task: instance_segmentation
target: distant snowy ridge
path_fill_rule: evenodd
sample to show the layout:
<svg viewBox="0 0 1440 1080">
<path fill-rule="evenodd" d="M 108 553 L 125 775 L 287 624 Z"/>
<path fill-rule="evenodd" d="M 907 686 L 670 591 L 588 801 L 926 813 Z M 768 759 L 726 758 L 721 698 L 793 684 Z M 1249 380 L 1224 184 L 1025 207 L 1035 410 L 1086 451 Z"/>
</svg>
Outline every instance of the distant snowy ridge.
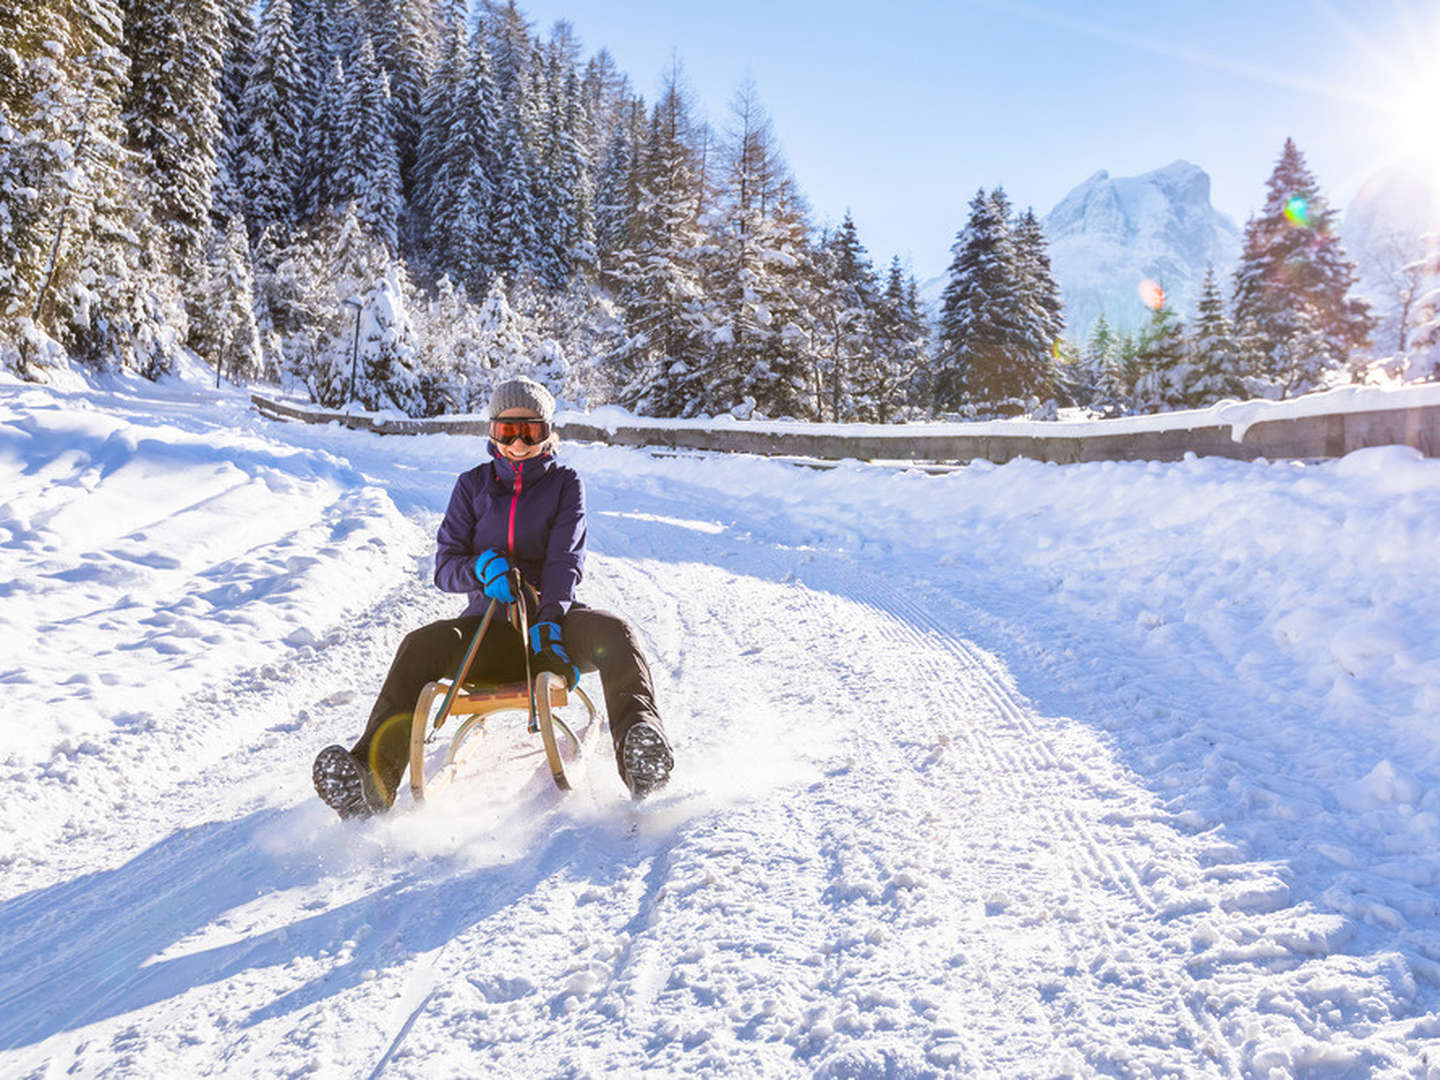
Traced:
<svg viewBox="0 0 1440 1080">
<path fill-rule="evenodd" d="M 1049 242 L 1052 267 L 1062 290 L 1069 334 L 1081 342 L 1102 312 L 1116 330 L 1134 330 L 1150 315 L 1137 290 L 1146 279 L 1160 283 L 1171 308 L 1183 319 L 1190 318 L 1207 265 L 1212 265 L 1219 280 L 1226 282 L 1242 247 L 1240 229 L 1210 204 L 1210 178 L 1203 168 L 1180 159 L 1164 167 L 1135 177 L 1113 177 L 1102 169 L 1071 190 L 1041 222 Z"/>
</svg>

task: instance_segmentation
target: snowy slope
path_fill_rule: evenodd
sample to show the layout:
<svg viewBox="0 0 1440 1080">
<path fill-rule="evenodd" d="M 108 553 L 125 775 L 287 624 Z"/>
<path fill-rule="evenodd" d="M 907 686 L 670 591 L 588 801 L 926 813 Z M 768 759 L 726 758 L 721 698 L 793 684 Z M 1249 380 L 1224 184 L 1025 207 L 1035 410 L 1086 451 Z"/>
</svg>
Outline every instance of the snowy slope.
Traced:
<svg viewBox="0 0 1440 1080">
<path fill-rule="evenodd" d="M 1226 288 L 1242 243 L 1236 224 L 1211 206 L 1209 174 L 1192 164 L 1179 159 L 1165 167 L 1134 177 L 1112 177 L 1103 169 L 1073 188 L 1043 220 L 1055 276 L 1061 287 L 1069 333 L 1082 342 L 1102 311 L 1115 329 L 1137 329 L 1150 314 L 1138 292 L 1142 280 L 1161 284 L 1170 306 L 1183 320 L 1191 317 L 1208 264 Z"/>
<path fill-rule="evenodd" d="M 762 460 L 568 446 L 588 485 L 593 554 L 582 596 L 632 619 L 651 659 L 679 762 L 671 789 L 637 811 L 625 801 L 600 737 L 573 794 L 563 798 L 527 770 L 471 775 L 423 810 L 343 827 L 308 792 L 308 764 L 318 746 L 354 736 L 393 648 L 407 628 L 457 608 L 428 584 L 431 539 L 454 476 L 482 451 L 474 439 L 374 435 L 261 421 L 240 402 L 174 386 L 163 396 L 0 387 L 0 623 L 8 648 L 0 864 L 0 1075 L 652 1076 L 1236 1075 L 1440 1076 L 1440 614 L 1435 603 L 1440 464 L 1391 447 L 1320 466 L 1232 463 L 971 466 L 943 478 L 842 468 L 822 474 Z"/>
</svg>

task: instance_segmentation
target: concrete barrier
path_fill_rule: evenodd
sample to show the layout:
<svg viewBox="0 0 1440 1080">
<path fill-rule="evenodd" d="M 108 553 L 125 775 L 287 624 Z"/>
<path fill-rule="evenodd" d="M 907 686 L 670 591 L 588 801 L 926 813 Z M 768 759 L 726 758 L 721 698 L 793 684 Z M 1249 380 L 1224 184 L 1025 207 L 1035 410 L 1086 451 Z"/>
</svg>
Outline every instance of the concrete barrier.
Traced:
<svg viewBox="0 0 1440 1080">
<path fill-rule="evenodd" d="M 907 460 L 963 463 L 981 459 L 999 464 L 1021 457 L 1062 464 L 1114 460 L 1176 461 L 1189 454 L 1251 460 L 1259 457 L 1313 459 L 1338 457 L 1365 446 L 1408 445 L 1431 457 L 1440 456 L 1440 404 L 1410 404 L 1364 411 L 1276 418 L 1247 424 L 1237 441 L 1231 423 L 1163 430 L 1084 434 L 923 434 L 900 431 L 890 434 L 771 430 L 733 426 L 715 428 L 635 425 L 611 428 L 587 423 L 558 423 L 561 438 L 622 446 L 721 451 L 828 460 Z M 432 434 L 486 435 L 488 423 L 478 418 L 384 419 L 293 406 L 252 395 L 256 408 L 271 418 L 316 423 L 337 422 L 347 427 L 384 434 Z"/>
</svg>

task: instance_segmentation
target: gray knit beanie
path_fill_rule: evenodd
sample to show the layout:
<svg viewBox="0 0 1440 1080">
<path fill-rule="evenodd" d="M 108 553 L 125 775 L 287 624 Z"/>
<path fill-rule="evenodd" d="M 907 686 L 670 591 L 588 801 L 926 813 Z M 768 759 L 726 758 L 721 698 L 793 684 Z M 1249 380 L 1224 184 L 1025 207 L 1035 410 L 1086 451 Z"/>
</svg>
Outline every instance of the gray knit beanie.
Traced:
<svg viewBox="0 0 1440 1080">
<path fill-rule="evenodd" d="M 488 413 L 491 420 L 498 418 L 502 412 L 515 408 L 527 408 L 547 422 L 554 420 L 555 398 L 543 385 L 529 378 L 521 376 L 504 382 L 495 388 L 490 398 Z"/>
</svg>

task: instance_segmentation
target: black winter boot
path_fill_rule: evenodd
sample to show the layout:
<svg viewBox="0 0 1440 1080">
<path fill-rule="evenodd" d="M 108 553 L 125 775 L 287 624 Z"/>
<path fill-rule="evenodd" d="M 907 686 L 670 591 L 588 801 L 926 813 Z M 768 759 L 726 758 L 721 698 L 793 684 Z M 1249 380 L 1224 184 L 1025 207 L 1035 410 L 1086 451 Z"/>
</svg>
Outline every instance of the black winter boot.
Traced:
<svg viewBox="0 0 1440 1080">
<path fill-rule="evenodd" d="M 341 745 L 333 745 L 325 748 L 316 757 L 312 772 L 314 786 L 320 798 L 344 819 L 355 817 L 366 818 L 389 808 L 365 765 Z"/>
<path fill-rule="evenodd" d="M 649 722 L 643 720 L 634 724 L 625 735 L 620 754 L 622 775 L 634 799 L 642 799 L 665 785 L 673 767 L 673 756 L 662 732 Z"/>
</svg>

